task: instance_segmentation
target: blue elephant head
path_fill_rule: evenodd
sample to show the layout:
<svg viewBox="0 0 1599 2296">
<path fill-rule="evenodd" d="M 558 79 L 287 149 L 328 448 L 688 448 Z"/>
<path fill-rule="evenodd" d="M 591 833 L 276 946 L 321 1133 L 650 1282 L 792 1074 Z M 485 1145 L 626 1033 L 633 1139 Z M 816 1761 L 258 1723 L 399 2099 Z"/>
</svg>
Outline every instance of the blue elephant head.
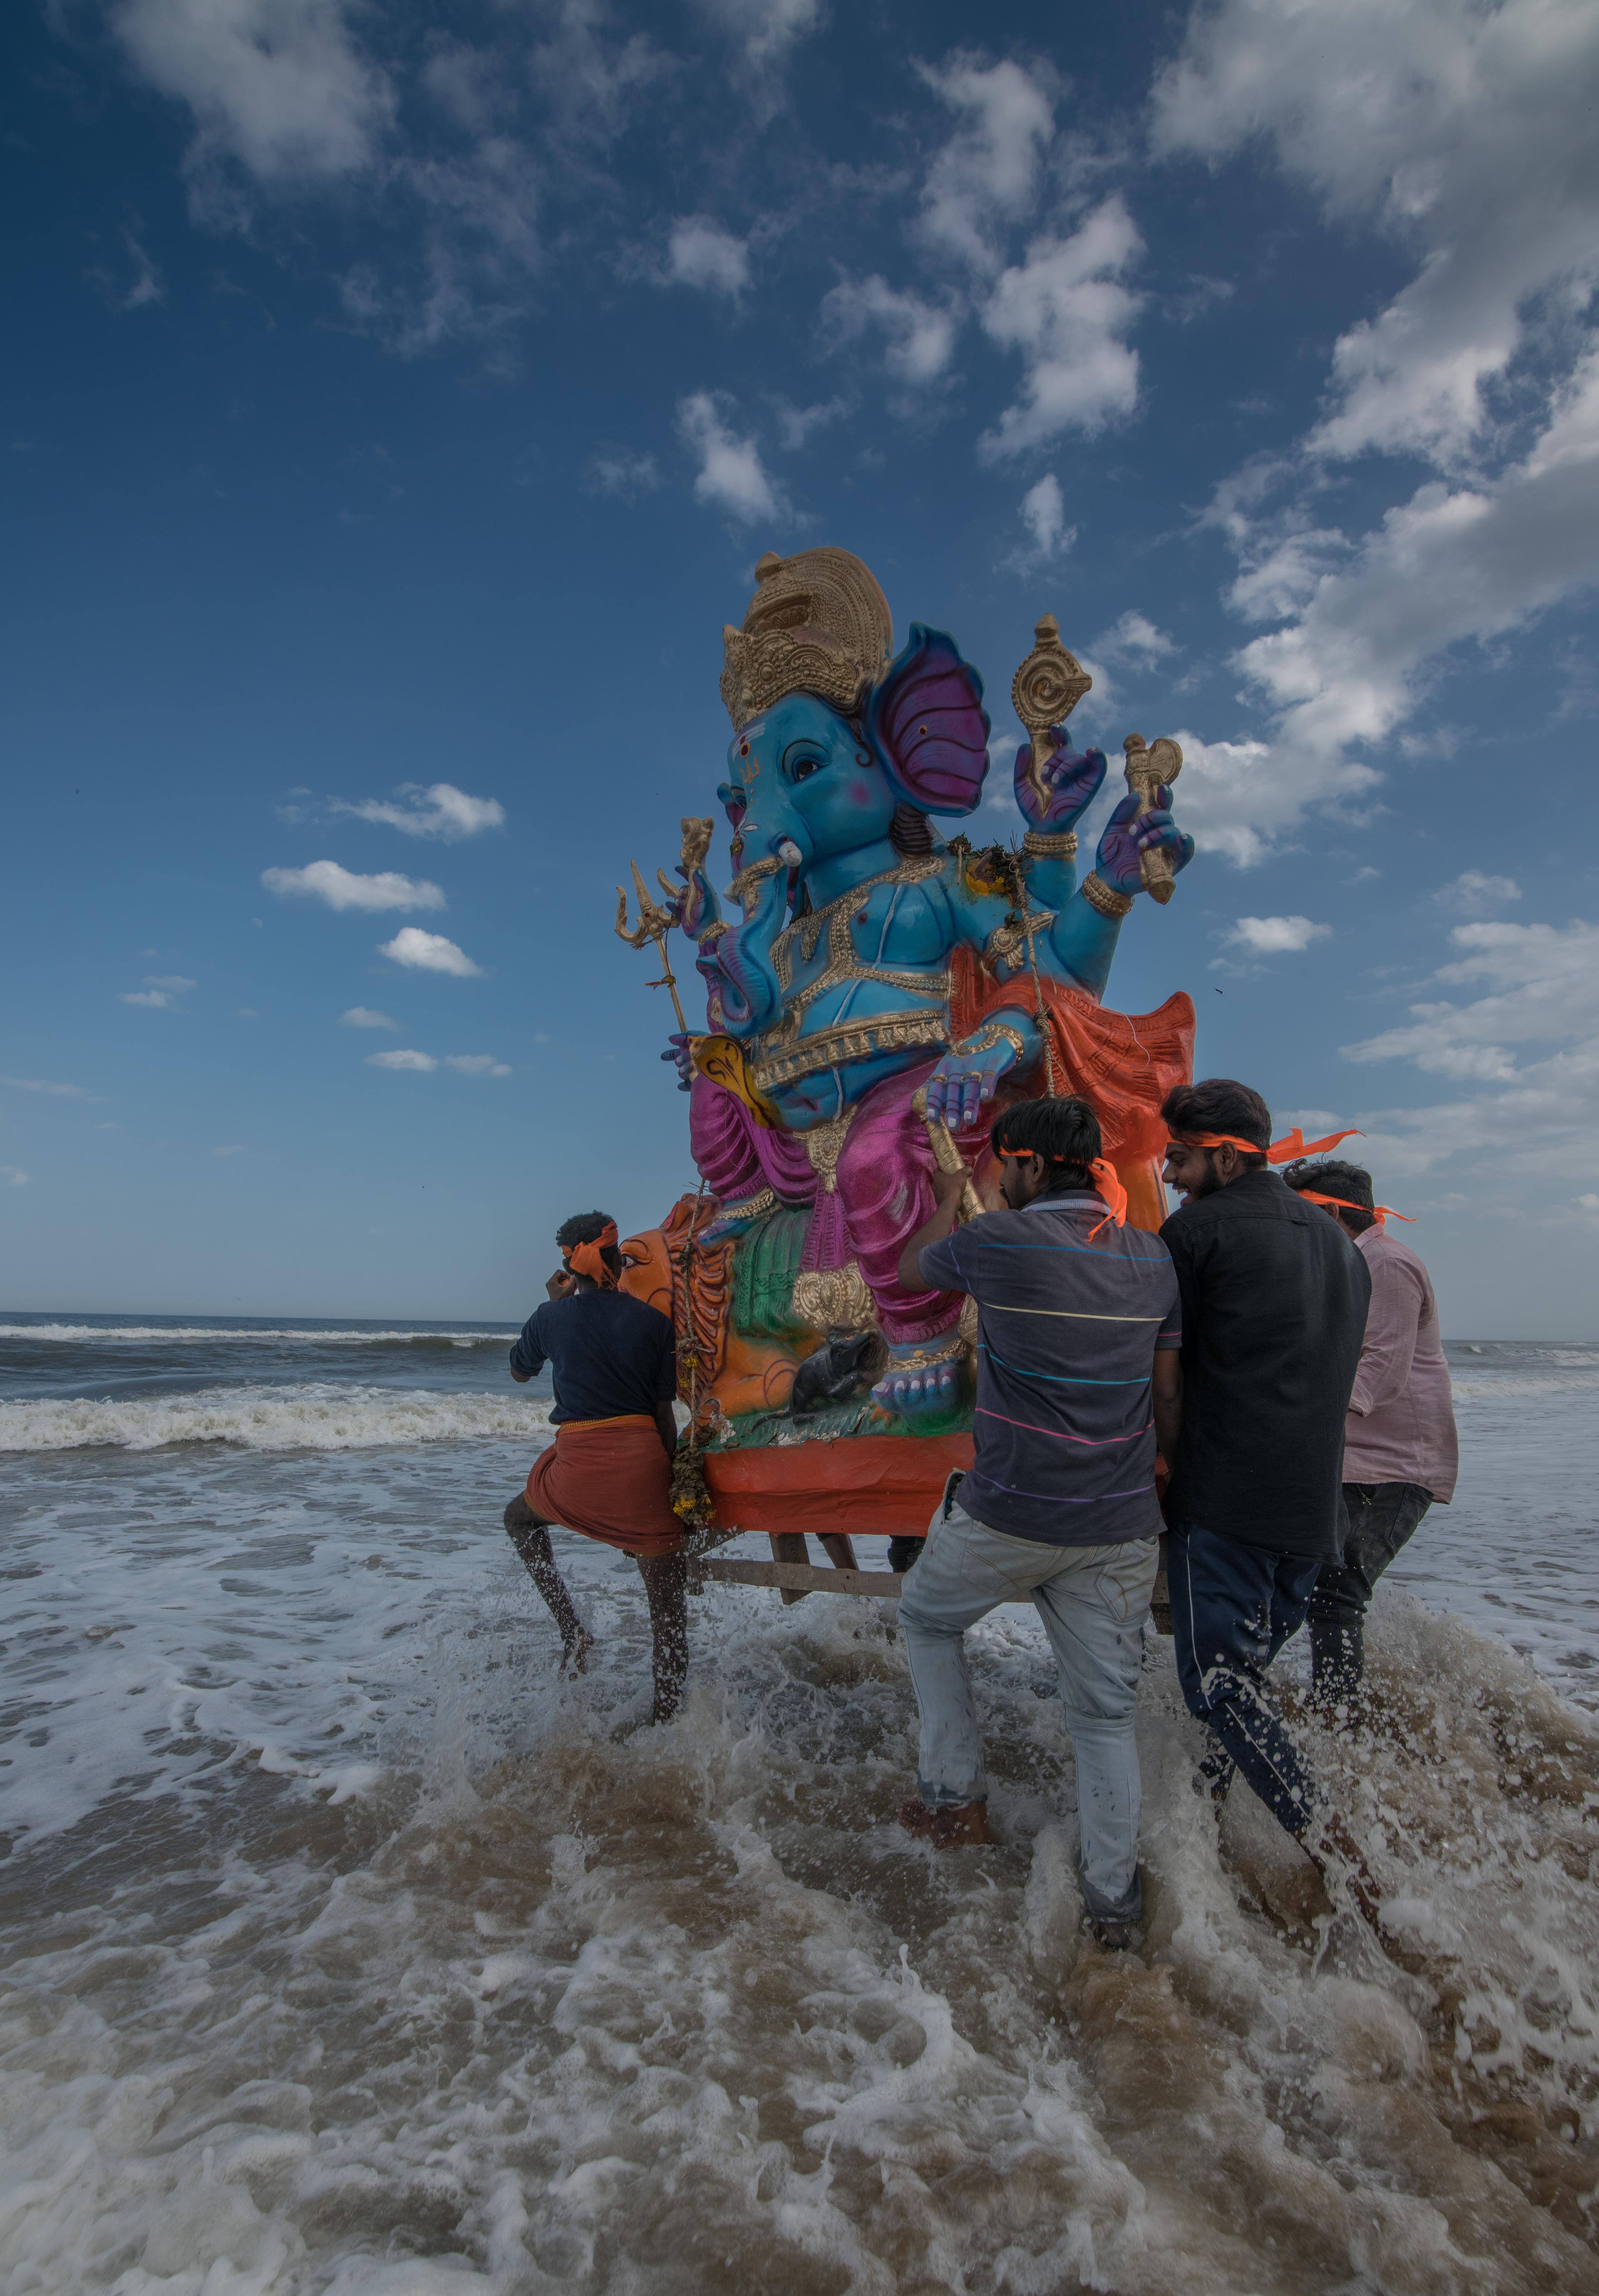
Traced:
<svg viewBox="0 0 1599 2296">
<path fill-rule="evenodd" d="M 913 623 L 908 644 L 874 682 L 858 681 L 853 705 L 839 706 L 840 668 L 822 663 L 815 683 L 832 687 L 832 697 L 799 686 L 780 695 L 740 726 L 728 749 L 729 777 L 718 792 L 733 828 L 735 868 L 763 859 L 788 841 L 799 849 L 801 868 L 887 837 L 900 808 L 946 817 L 969 815 L 980 801 L 988 764 L 988 717 L 982 707 L 983 681 L 947 634 Z M 794 667 L 801 677 L 808 666 L 802 659 Z"/>
</svg>

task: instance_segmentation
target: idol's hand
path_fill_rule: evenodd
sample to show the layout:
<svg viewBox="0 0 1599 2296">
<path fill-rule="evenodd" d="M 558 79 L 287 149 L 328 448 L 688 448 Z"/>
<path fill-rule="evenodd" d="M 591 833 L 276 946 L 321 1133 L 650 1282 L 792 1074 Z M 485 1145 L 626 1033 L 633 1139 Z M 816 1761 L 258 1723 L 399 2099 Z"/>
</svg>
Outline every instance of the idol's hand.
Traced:
<svg viewBox="0 0 1599 2296">
<path fill-rule="evenodd" d="M 1131 794 L 1120 802 L 1111 816 L 1101 838 L 1095 859 L 1095 873 L 1111 890 L 1130 896 L 1142 890 L 1141 855 L 1150 849 L 1161 849 L 1168 855 L 1174 874 L 1185 867 L 1194 854 L 1194 839 L 1178 829 L 1170 810 L 1171 791 L 1163 785 L 1156 793 L 1157 806 L 1140 818 L 1136 816 L 1139 800 Z"/>
<path fill-rule="evenodd" d="M 694 1070 L 691 1047 L 692 1039 L 686 1032 L 675 1032 L 668 1039 L 668 1048 L 660 1054 L 661 1061 L 675 1063 L 678 1073 L 678 1090 L 686 1092 L 691 1089 Z"/>
<path fill-rule="evenodd" d="M 1040 770 L 1046 795 L 1042 803 L 1032 775 L 1032 747 L 1029 742 L 1018 748 L 1014 771 L 1014 786 L 1017 803 L 1030 827 L 1055 835 L 1067 830 L 1078 819 L 1100 788 L 1107 770 L 1104 754 L 1095 748 L 1079 754 L 1070 749 L 1062 728 L 1049 729 L 1050 756 Z"/>
<path fill-rule="evenodd" d="M 979 1120 L 982 1111 L 992 1100 L 999 1078 L 1017 1065 L 1018 1054 L 1009 1038 L 1003 1036 L 981 1050 L 954 1047 L 941 1058 L 926 1085 L 928 1116 L 940 1119 L 951 1132 L 972 1128 Z"/>
</svg>

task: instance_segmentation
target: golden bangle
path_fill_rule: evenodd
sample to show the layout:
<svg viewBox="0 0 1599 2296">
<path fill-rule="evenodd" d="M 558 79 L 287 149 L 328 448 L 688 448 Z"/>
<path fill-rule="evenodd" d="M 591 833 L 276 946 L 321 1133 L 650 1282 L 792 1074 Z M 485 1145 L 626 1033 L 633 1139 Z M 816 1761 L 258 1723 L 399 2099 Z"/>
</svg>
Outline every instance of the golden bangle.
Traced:
<svg viewBox="0 0 1599 2296">
<path fill-rule="evenodd" d="M 1025 832 L 1022 842 L 1023 856 L 1069 860 L 1074 858 L 1078 850 L 1078 832 L 1074 830 L 1052 833 L 1031 828 Z"/>
<path fill-rule="evenodd" d="M 1017 1029 L 999 1021 L 988 1021 L 973 1037 L 952 1047 L 951 1057 L 970 1057 L 992 1049 L 1003 1039 L 1010 1043 L 1019 1062 L 1025 1060 L 1027 1053 L 1026 1040 Z"/>
<path fill-rule="evenodd" d="M 1108 917 L 1119 919 L 1128 914 L 1135 906 L 1133 897 L 1115 890 L 1104 882 L 1095 872 L 1090 872 L 1083 881 L 1080 890 L 1086 899 L 1103 914 Z"/>
</svg>

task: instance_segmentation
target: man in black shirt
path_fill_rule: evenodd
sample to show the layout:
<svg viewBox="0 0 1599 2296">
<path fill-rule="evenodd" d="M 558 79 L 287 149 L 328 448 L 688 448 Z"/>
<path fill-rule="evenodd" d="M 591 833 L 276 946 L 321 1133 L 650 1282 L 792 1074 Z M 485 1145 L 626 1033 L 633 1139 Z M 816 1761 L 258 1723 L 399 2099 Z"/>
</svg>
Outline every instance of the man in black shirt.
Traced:
<svg viewBox="0 0 1599 2296">
<path fill-rule="evenodd" d="M 617 1288 L 623 1266 L 614 1221 L 598 1212 L 570 1218 L 556 1234 L 564 1265 L 547 1282 L 548 1300 L 529 1321 L 509 1355 L 512 1377 L 523 1384 L 551 1364 L 556 1441 L 536 1460 L 525 1490 L 504 1511 L 505 1528 L 557 1623 L 563 1644 L 562 1668 L 581 1673 L 594 1638 L 583 1626 L 554 1559 L 547 1529 L 558 1523 L 633 1554 L 644 1578 L 654 1637 L 654 1720 L 668 1720 L 681 1703 L 687 1663 L 684 1529 L 670 1504 L 670 1468 L 676 1449 L 675 1334 L 669 1318 Z"/>
<path fill-rule="evenodd" d="M 1371 1281 L 1363 1258 L 1336 1225 L 1295 1194 L 1269 1166 L 1270 1114 L 1260 1095 L 1235 1081 L 1215 1079 L 1174 1089 L 1160 1110 L 1170 1131 L 1164 1177 L 1185 1199 L 1160 1231 L 1176 1267 L 1182 1304 L 1183 1412 L 1167 1496 L 1172 1618 L 1179 1677 L 1188 1707 L 1213 1733 L 1205 1772 L 1219 1801 L 1236 1768 L 1319 1866 L 1332 1853 L 1350 1867 L 1357 1902 L 1371 1919 L 1376 1904 L 1359 1857 L 1338 1818 L 1316 1812 L 1309 1780 L 1266 1685 L 1265 1669 L 1301 1622 L 1320 1567 L 1340 1554 L 1343 1428 L 1363 1338 Z"/>
</svg>

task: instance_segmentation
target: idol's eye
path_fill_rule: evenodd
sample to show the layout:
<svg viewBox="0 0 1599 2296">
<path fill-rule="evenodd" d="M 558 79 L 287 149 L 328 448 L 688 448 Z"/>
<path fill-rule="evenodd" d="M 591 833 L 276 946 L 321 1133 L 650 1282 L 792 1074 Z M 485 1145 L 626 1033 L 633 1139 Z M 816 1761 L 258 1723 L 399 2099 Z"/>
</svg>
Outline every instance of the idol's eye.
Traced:
<svg viewBox="0 0 1599 2296">
<path fill-rule="evenodd" d="M 797 783 L 816 772 L 826 762 L 824 758 L 807 750 L 790 751 L 783 759 L 784 768 L 791 781 Z"/>
</svg>

